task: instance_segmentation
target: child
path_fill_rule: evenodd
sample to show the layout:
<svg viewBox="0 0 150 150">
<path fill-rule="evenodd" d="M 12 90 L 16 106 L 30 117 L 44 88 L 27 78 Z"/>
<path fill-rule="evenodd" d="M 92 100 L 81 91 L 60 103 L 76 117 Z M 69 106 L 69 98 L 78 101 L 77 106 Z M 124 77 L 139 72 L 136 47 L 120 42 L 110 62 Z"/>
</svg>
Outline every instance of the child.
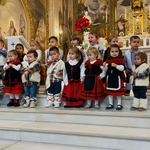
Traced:
<svg viewBox="0 0 150 150">
<path fill-rule="evenodd" d="M 118 37 L 114 35 L 111 35 L 111 36 L 107 38 L 108 43 L 110 46 L 114 44 L 118 44 Z M 109 46 L 105 51 L 104 55 L 103 62 L 105 62 L 107 58 L 108 52 L 110 48 Z"/>
<path fill-rule="evenodd" d="M 15 50 L 11 50 L 8 52 L 8 56 L 9 62 L 6 63 L 4 67 L 4 69 L 6 72 L 5 76 L 3 80 L 4 84 L 5 84 L 4 89 L 4 93 L 9 93 L 10 95 L 10 100 L 9 98 L 10 102 L 6 105 L 9 106 L 7 107 L 12 106 L 16 107 L 20 106 L 19 101 L 19 93 L 20 95 L 23 91 L 23 86 L 21 80 L 21 73 L 19 72 L 21 65 L 21 63 L 18 57 L 19 57 L 19 53 Z"/>
<path fill-rule="evenodd" d="M 21 57 L 19 58 L 21 62 L 26 61 L 27 61 L 27 57 L 25 53 L 24 52 L 24 46 L 22 44 L 18 43 L 15 48 L 16 50 L 20 52 Z"/>
<path fill-rule="evenodd" d="M 116 110 L 120 110 L 124 107 L 121 104 L 121 96 L 125 94 L 124 89 L 124 84 L 123 82 L 125 77 L 123 72 L 125 67 L 124 60 L 122 58 L 122 53 L 120 49 L 119 50 L 119 46 L 114 44 L 113 46 L 112 44 L 108 52 L 108 59 L 103 63 L 104 67 L 105 68 L 107 72 L 106 73 L 106 80 L 105 89 L 105 93 L 109 95 L 109 105 L 105 108 L 108 109 L 112 109 L 114 108 L 113 103 L 113 97 L 116 96 L 117 98 L 118 103 L 116 109 Z"/>
<path fill-rule="evenodd" d="M 22 77 L 22 81 L 24 84 L 25 94 L 25 98 L 22 100 L 24 101 L 23 108 L 26 108 L 30 106 L 30 108 L 34 108 L 36 106 L 37 100 L 36 96 L 37 86 L 40 81 L 40 64 L 37 60 L 38 56 L 38 53 L 34 50 L 30 50 L 29 52 L 28 50 L 27 57 L 27 61 L 23 62 L 23 67 L 20 68 L 20 72 L 23 73 Z"/>
<path fill-rule="evenodd" d="M 40 62 L 42 58 L 42 53 L 40 49 L 39 51 L 39 43 L 37 41 L 33 40 L 32 40 L 30 44 L 30 48 L 31 50 L 35 50 L 38 54 L 37 61 Z"/>
<path fill-rule="evenodd" d="M 85 77 L 81 76 L 86 79 L 83 81 L 82 88 L 80 98 L 87 100 L 87 106 L 86 104 L 85 108 L 90 108 L 91 106 L 91 102 L 94 101 L 95 101 L 95 108 L 98 109 L 100 108 L 98 104 L 98 102 L 106 97 L 106 94 L 104 93 L 104 89 L 102 80 L 101 80 L 104 76 L 105 78 L 105 71 L 103 71 L 103 64 L 101 60 L 97 58 L 99 53 L 97 48 L 93 47 L 92 47 L 87 50 L 88 61 L 86 61 L 85 66 L 86 70 L 85 71 Z"/>
<path fill-rule="evenodd" d="M 50 49 L 50 53 L 49 51 L 51 59 L 51 61 L 50 59 L 47 63 L 46 61 L 47 73 L 46 85 L 47 93 L 47 99 L 48 103 L 45 107 L 47 108 L 52 106 L 54 103 L 55 108 L 61 107 L 60 106 L 61 100 L 60 96 L 61 88 L 61 82 L 63 78 L 62 72 L 63 74 L 64 62 L 58 58 L 60 58 L 60 56 L 59 49 L 57 47 L 53 47 L 51 48 Z"/>
<path fill-rule="evenodd" d="M 62 100 L 67 103 L 66 104 L 64 107 L 78 107 L 76 108 L 82 107 L 83 103 L 84 103 L 83 99 L 80 98 L 81 86 L 81 76 L 84 72 L 84 64 L 81 58 L 81 54 L 80 50 L 76 47 L 72 47 L 74 48 L 70 48 L 69 53 L 69 59 L 71 59 L 67 62 L 66 63 L 63 72 L 64 87 L 62 96 Z"/>
<path fill-rule="evenodd" d="M 130 77 L 129 72 L 130 71 L 132 70 L 132 66 L 136 63 L 134 63 L 135 54 L 141 51 L 138 49 L 140 45 L 140 37 L 136 36 L 132 36 L 130 39 L 130 41 L 131 49 L 125 52 L 124 59 L 126 70 L 126 77 L 127 75 L 126 82 L 126 88 L 125 95 L 128 96 L 130 95 L 131 85 L 129 81 Z"/>
<path fill-rule="evenodd" d="M 80 51 L 82 55 L 83 60 L 86 60 L 87 58 L 86 54 L 84 50 L 81 46 L 83 40 L 82 40 L 81 36 L 80 36 L 77 34 L 73 34 L 71 38 L 71 43 L 72 47 L 77 47 Z M 69 52 L 67 56 L 67 61 L 69 61 Z"/>
<path fill-rule="evenodd" d="M 100 58 L 102 61 L 103 56 L 103 52 L 104 48 L 103 47 L 103 43 L 99 41 L 99 38 L 97 33 L 95 32 L 90 32 L 89 35 L 88 40 L 89 38 L 89 43 L 92 45 L 89 47 L 96 47 L 98 49 L 99 53 L 98 58 Z"/>
<path fill-rule="evenodd" d="M 133 103 L 131 109 L 131 110 L 135 110 L 137 109 L 141 111 L 143 111 L 147 109 L 148 105 L 148 100 L 146 96 L 147 88 L 147 87 L 149 84 L 149 67 L 147 63 L 146 64 L 147 60 L 147 56 L 146 53 L 142 52 L 140 52 L 135 55 L 135 64 L 132 68 L 132 76 L 130 77 L 130 81 L 133 86 L 133 90 L 134 96 Z"/>
<path fill-rule="evenodd" d="M 50 53 L 49 55 L 49 50 L 50 48 L 55 47 L 59 46 L 58 45 L 58 41 L 57 37 L 53 36 L 52 35 L 49 39 L 49 49 L 48 48 L 45 52 L 45 62 L 48 62 L 46 61 L 51 60 Z M 59 49 L 59 54 L 60 52 L 59 59 L 60 59 L 64 61 L 65 63 L 65 57 L 63 53 L 63 50 Z"/>
<path fill-rule="evenodd" d="M 4 48 L 4 41 L 2 40 L 0 40 L 0 93 L 3 93 L 3 87 L 4 89 L 3 82 L 2 81 L 4 72 L 3 67 L 4 66 L 6 62 L 7 52 Z"/>
</svg>

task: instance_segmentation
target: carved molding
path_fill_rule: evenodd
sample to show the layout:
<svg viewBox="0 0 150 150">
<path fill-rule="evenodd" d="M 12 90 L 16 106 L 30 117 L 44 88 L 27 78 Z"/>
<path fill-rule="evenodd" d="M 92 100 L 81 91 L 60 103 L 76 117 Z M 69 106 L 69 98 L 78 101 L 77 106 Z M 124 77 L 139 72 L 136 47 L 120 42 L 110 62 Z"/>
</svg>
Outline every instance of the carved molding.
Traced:
<svg viewBox="0 0 150 150">
<path fill-rule="evenodd" d="M 50 10 L 49 12 L 50 8 L 50 0 L 46 0 L 46 48 L 49 48 L 49 39 L 48 41 L 50 33 L 49 30 L 50 32 L 50 27 L 49 29 L 50 25 L 49 22 L 50 16 L 49 18 Z"/>
</svg>

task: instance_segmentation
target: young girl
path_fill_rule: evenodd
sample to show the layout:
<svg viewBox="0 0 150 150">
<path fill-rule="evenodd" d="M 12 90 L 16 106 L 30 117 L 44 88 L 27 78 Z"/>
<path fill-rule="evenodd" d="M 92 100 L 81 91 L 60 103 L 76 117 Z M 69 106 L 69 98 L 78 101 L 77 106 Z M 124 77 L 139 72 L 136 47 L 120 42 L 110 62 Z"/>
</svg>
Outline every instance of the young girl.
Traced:
<svg viewBox="0 0 150 150">
<path fill-rule="evenodd" d="M 124 73 L 124 71 L 123 73 L 125 67 L 124 60 L 122 58 L 122 53 L 118 45 L 114 44 L 113 46 L 112 44 L 108 52 L 108 56 L 106 62 L 103 63 L 104 67 L 105 68 L 107 72 L 106 73 L 106 78 L 105 93 L 109 95 L 109 105 L 105 108 L 108 109 L 112 109 L 114 108 L 113 103 L 113 97 L 116 96 L 118 101 L 117 107 L 116 110 L 120 110 L 124 107 L 121 104 L 121 96 L 125 94 L 124 84 L 123 82 L 125 78 Z"/>
<path fill-rule="evenodd" d="M 85 108 L 90 108 L 91 106 L 91 102 L 94 101 L 95 101 L 95 108 L 98 109 L 100 108 L 98 104 L 99 100 L 101 100 L 105 98 L 106 96 L 105 92 L 104 94 L 104 89 L 102 80 L 101 80 L 104 76 L 105 78 L 105 71 L 103 69 L 103 64 L 101 60 L 99 59 L 98 58 L 99 52 L 97 48 L 93 47 L 92 47 L 87 50 L 88 61 L 86 61 L 85 66 L 86 70 L 85 71 L 85 76 L 86 77 L 82 76 L 84 80 L 83 85 L 82 83 L 82 88 L 80 98 L 87 100 L 87 106 L 86 104 Z"/>
<path fill-rule="evenodd" d="M 20 55 L 21 55 L 19 59 L 20 59 L 21 62 L 26 61 L 27 61 L 27 57 L 25 52 L 24 54 L 24 46 L 22 44 L 18 43 L 15 48 L 18 52 L 19 50 Z"/>
<path fill-rule="evenodd" d="M 37 41 L 33 40 L 32 40 L 30 44 L 30 48 L 31 50 L 35 50 L 38 54 L 38 56 L 37 61 L 40 62 L 42 58 L 42 54 L 41 50 L 37 49 L 39 48 L 39 43 Z"/>
<path fill-rule="evenodd" d="M 63 72 L 64 87 L 62 96 L 62 100 L 66 102 L 66 106 L 63 107 L 76 107 L 78 108 L 82 106 L 83 104 L 83 99 L 80 98 L 81 86 L 81 82 L 80 77 L 81 79 L 81 74 L 84 73 L 84 66 L 83 62 L 81 58 L 81 54 L 79 49 L 76 47 L 74 47 L 69 50 L 69 59 L 70 59 L 65 65 Z"/>
<path fill-rule="evenodd" d="M 118 44 L 118 37 L 114 35 L 111 35 L 111 36 L 107 38 L 107 41 L 110 46 L 114 44 Z M 108 52 L 110 48 L 109 46 L 105 51 L 104 55 L 103 62 L 105 62 L 107 58 Z"/>
<path fill-rule="evenodd" d="M 84 50 L 81 45 L 83 40 L 82 40 L 81 36 L 80 36 L 77 34 L 73 34 L 71 38 L 71 43 L 72 47 L 77 47 L 80 51 L 82 55 L 81 55 L 84 60 L 87 59 L 86 54 Z M 67 56 L 67 61 L 71 60 L 70 59 L 69 56 L 69 52 Z"/>
<path fill-rule="evenodd" d="M 18 53 L 16 50 L 12 50 L 8 52 L 8 56 L 9 62 L 6 63 L 4 67 L 4 69 L 6 72 L 5 76 L 3 80 L 4 84 L 5 84 L 4 89 L 4 93 L 9 93 L 10 95 L 10 100 L 9 98 L 10 102 L 6 105 L 9 107 L 9 106 L 13 106 L 15 107 L 20 106 L 19 101 L 19 93 L 20 95 L 23 91 L 23 85 L 21 81 L 21 73 L 19 72 L 21 65 L 21 63 L 18 57 L 19 54 Z"/>
</svg>

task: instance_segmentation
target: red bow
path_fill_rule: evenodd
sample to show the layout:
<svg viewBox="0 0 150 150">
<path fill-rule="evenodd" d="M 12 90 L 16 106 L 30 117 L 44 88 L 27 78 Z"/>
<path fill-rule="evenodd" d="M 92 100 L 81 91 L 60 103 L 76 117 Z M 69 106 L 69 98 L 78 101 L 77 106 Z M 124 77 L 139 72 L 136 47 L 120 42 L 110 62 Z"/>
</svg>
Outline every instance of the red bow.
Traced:
<svg viewBox="0 0 150 150">
<path fill-rule="evenodd" d="M 121 45 L 115 43 L 114 45 L 119 46 L 117 47 L 121 48 Z"/>
</svg>

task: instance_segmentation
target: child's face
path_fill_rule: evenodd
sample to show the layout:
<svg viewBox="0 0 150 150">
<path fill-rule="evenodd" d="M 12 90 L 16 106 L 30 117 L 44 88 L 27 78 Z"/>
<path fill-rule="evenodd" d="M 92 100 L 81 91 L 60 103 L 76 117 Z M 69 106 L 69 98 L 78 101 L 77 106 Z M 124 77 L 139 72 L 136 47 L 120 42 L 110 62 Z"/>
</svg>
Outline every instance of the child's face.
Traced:
<svg viewBox="0 0 150 150">
<path fill-rule="evenodd" d="M 31 54 L 27 54 L 27 60 L 30 64 L 31 63 L 37 60 L 37 59 L 34 55 L 33 53 L 29 53 Z"/>
<path fill-rule="evenodd" d="M 37 45 L 36 45 L 33 43 L 30 44 L 30 49 L 33 50 L 37 50 L 38 49 Z"/>
<path fill-rule="evenodd" d="M 22 46 L 18 45 L 16 48 L 16 50 L 20 52 L 22 54 L 24 50 L 23 50 Z"/>
<path fill-rule="evenodd" d="M 59 59 L 60 54 L 55 51 L 50 51 L 50 54 L 52 61 L 55 61 Z"/>
<path fill-rule="evenodd" d="M 1 41 L 0 43 L 0 48 L 1 50 L 4 46 L 4 45 Z"/>
<path fill-rule="evenodd" d="M 49 47 L 51 48 L 52 47 L 56 47 L 58 44 L 58 42 L 54 39 L 52 38 L 49 42 Z"/>
<path fill-rule="evenodd" d="M 9 53 L 8 54 L 8 59 L 13 62 L 17 60 L 18 56 L 19 55 L 13 55 L 15 54 L 11 52 Z"/>
<path fill-rule="evenodd" d="M 93 53 L 89 53 L 88 55 L 87 53 L 88 59 L 89 60 L 91 61 L 89 62 L 94 61 L 97 59 L 98 55 Z"/>
<path fill-rule="evenodd" d="M 117 47 L 112 47 L 110 51 L 110 56 L 113 58 L 115 58 L 119 56 L 119 51 Z"/>
<path fill-rule="evenodd" d="M 132 42 L 131 40 L 130 45 L 132 49 L 133 50 L 137 51 L 139 46 L 140 46 L 140 39 L 136 38 L 138 39 L 132 39 Z"/>
<path fill-rule="evenodd" d="M 135 64 L 135 65 L 139 65 L 145 62 L 144 60 L 143 62 L 139 56 L 135 56 L 135 62 L 134 60 Z"/>
<path fill-rule="evenodd" d="M 88 39 L 90 44 L 92 45 L 96 45 L 98 42 L 98 38 L 95 37 L 97 36 L 90 34 L 89 35 Z"/>
<path fill-rule="evenodd" d="M 118 44 L 118 38 L 113 38 L 109 44 L 111 45 L 116 44 Z"/>
<path fill-rule="evenodd" d="M 69 56 L 70 60 L 73 60 L 77 58 L 76 52 L 75 54 L 73 51 L 69 51 Z"/>
<path fill-rule="evenodd" d="M 73 39 L 71 40 L 71 44 L 73 47 L 78 46 L 79 46 L 78 41 L 79 40 Z"/>
</svg>

